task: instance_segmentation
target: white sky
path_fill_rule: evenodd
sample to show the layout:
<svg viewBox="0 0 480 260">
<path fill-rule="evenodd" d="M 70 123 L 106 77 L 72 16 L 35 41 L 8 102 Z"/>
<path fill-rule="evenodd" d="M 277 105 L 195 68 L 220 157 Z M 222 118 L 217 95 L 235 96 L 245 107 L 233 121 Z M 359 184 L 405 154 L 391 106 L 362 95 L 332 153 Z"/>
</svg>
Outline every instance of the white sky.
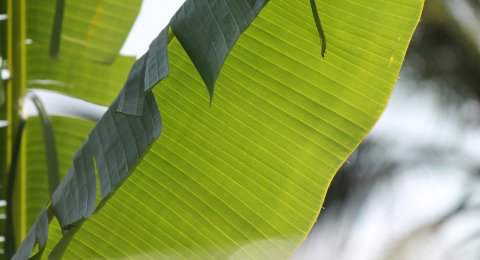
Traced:
<svg viewBox="0 0 480 260">
<path fill-rule="evenodd" d="M 129 35 L 120 52 L 123 55 L 131 55 L 139 57 L 147 51 L 150 43 L 168 23 L 178 8 L 183 4 L 184 0 L 144 0 L 138 17 Z"/>
</svg>

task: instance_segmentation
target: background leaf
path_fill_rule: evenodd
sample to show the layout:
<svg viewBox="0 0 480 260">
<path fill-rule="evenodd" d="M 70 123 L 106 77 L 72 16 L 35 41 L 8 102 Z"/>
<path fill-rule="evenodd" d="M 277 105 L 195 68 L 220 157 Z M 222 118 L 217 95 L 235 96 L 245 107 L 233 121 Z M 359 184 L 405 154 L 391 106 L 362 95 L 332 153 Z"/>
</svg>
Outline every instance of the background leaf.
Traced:
<svg viewBox="0 0 480 260">
<path fill-rule="evenodd" d="M 142 0 L 119 1 L 105 0 L 85 0 L 83 1 L 65 1 L 65 6 L 60 47 L 60 57 L 63 55 L 81 57 L 93 61 L 104 63 L 111 63 L 116 59 L 126 37 L 129 31 L 125 29 L 132 27 L 138 12 Z M 42 52 L 42 54 L 49 55 L 48 49 L 50 45 L 50 39 L 54 18 L 56 2 L 51 0 L 45 1 L 27 0 L 27 37 L 32 40 L 32 44 L 39 44 L 47 47 L 47 52 Z M 29 52 L 29 57 L 33 52 Z"/>
<path fill-rule="evenodd" d="M 127 1 L 92 0 L 82 1 L 66 1 L 63 22 L 59 56 L 57 60 L 51 59 L 49 53 L 50 41 L 56 1 L 50 0 L 42 2 L 27 0 L 27 38 L 31 40 L 27 50 L 27 68 L 28 88 L 39 88 L 57 91 L 95 103 L 105 105 L 109 105 L 120 91 L 130 69 L 135 60 L 133 57 L 121 57 L 118 53 L 128 34 L 128 30 L 133 24 L 138 13 L 141 0 Z"/>
<path fill-rule="evenodd" d="M 104 65 L 87 61 L 73 57 L 62 56 L 59 61 L 52 60 L 48 55 L 48 48 L 40 48 L 31 47 L 29 50 L 28 62 L 32 65 L 28 66 L 28 88 L 38 88 L 52 90 L 56 91 L 102 105 L 109 105 L 119 92 L 128 74 L 130 68 L 134 62 L 136 58 L 119 56 L 111 65 Z"/>
</svg>

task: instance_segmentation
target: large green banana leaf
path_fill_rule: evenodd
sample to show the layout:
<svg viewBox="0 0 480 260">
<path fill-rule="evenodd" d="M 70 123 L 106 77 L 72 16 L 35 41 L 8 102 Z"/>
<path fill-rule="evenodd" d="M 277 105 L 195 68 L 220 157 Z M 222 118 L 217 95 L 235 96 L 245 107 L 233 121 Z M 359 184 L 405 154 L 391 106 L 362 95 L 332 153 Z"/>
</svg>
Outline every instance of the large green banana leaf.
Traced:
<svg viewBox="0 0 480 260">
<path fill-rule="evenodd" d="M 342 1 L 326 0 L 317 2 L 328 42 L 327 57 L 321 58 L 321 48 L 308 1 L 298 0 L 272 0 L 236 44 L 223 67 L 215 87 L 215 96 L 211 105 L 201 77 L 180 44 L 175 40 L 169 45 L 170 75 L 155 88 L 154 92 L 163 120 L 163 135 L 154 143 L 134 172 L 120 187 L 97 213 L 84 222 L 67 247 L 64 258 L 153 258 L 168 257 L 209 258 L 284 257 L 292 254 L 308 233 L 319 213 L 328 185 L 339 167 L 373 126 L 385 108 L 402 63 L 407 47 L 419 18 L 423 0 L 383 1 L 349 0 Z M 44 256 L 48 256 L 61 237 L 60 227 L 54 218 L 49 227 L 48 240 Z M 90 74 L 89 77 L 101 78 L 102 74 Z M 72 128 L 68 133 L 72 135 L 78 131 Z M 69 94 L 76 95 L 74 88 Z"/>
</svg>

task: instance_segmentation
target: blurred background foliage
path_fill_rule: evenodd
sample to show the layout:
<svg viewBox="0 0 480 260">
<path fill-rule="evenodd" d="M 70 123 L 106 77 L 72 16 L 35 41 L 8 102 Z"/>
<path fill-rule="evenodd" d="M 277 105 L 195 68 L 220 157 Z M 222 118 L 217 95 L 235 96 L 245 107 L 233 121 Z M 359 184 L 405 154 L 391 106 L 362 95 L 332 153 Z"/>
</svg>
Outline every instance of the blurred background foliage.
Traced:
<svg viewBox="0 0 480 260">
<path fill-rule="evenodd" d="M 4 77 L 7 76 L 3 72 L 6 66 L 4 57 L 6 56 L 6 39 L 5 35 L 6 29 L 6 18 L 4 14 L 6 13 L 6 1 L 0 1 L 0 236 L 0 260 L 3 253 L 4 234 L 5 220 L 6 219 L 5 210 L 6 203 L 5 202 L 5 188 L 2 184 L 6 178 L 5 174 L 7 167 L 5 159 L 7 138 L 6 137 L 7 130 L 6 125 L 6 103 L 5 86 Z"/>
<path fill-rule="evenodd" d="M 480 259 L 480 128 L 480 0 L 427 0 L 422 18 L 411 44 L 398 82 L 389 106 L 375 128 L 337 174 L 330 188 L 321 214 L 314 229 L 294 258 L 301 259 Z"/>
</svg>

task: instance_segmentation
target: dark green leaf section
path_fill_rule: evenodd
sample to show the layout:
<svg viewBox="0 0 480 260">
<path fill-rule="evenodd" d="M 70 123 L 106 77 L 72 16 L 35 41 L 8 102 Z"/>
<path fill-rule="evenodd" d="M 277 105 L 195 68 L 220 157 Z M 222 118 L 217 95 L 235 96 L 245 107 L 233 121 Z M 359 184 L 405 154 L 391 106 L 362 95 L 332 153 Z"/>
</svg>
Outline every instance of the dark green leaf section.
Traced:
<svg viewBox="0 0 480 260">
<path fill-rule="evenodd" d="M 171 24 L 173 32 L 187 52 L 206 85 L 210 96 L 210 101 L 212 100 L 214 91 L 214 84 L 219 74 L 221 68 L 230 51 L 240 35 L 248 26 L 253 20 L 268 0 L 226 0 L 222 1 L 210 0 L 189 0 L 183 5 L 172 19 Z"/>
<path fill-rule="evenodd" d="M 118 105 L 118 101 L 115 101 L 90 134 L 89 139 L 95 154 L 95 159 L 99 173 L 100 184 L 102 193 L 102 200 L 111 194 L 121 183 L 134 168 L 139 159 L 141 159 L 148 146 L 161 134 L 161 121 L 159 111 L 152 93 L 149 91 L 145 96 L 145 101 L 143 105 L 143 112 L 141 116 L 133 116 L 115 112 L 115 109 Z"/>
<path fill-rule="evenodd" d="M 127 114 L 140 116 L 143 112 L 143 105 L 145 101 L 145 94 L 155 86 L 159 81 L 168 76 L 169 69 L 167 48 L 168 42 L 168 25 L 161 32 L 152 42 L 149 47 L 149 50 L 140 58 L 136 62 L 130 71 L 126 82 L 120 96 L 120 100 L 117 111 Z"/>
<path fill-rule="evenodd" d="M 136 61 L 129 73 L 127 80 L 123 89 L 120 96 L 120 101 L 117 110 L 124 113 L 131 115 L 141 115 L 142 113 L 145 99 L 144 94 L 145 96 L 144 86 L 146 70 L 146 66 L 148 57 L 148 52 Z"/>
<path fill-rule="evenodd" d="M 39 250 L 35 256 L 34 254 L 33 259 L 39 258 L 43 252 L 47 241 L 48 235 L 48 224 L 49 224 L 47 212 L 44 208 L 40 213 L 36 221 L 28 233 L 25 239 L 14 255 L 13 254 L 12 260 L 22 260 L 29 259 L 36 244 L 38 244 Z"/>
<path fill-rule="evenodd" d="M 64 230 L 68 230 L 70 225 L 83 219 L 90 216 L 94 211 L 96 204 L 96 181 L 92 150 L 89 143 L 87 141 L 80 149 L 75 156 L 73 165 L 58 188 L 53 194 L 52 199 L 53 210 Z"/>
<path fill-rule="evenodd" d="M 168 76 L 169 71 L 168 60 L 168 32 L 169 26 L 163 29 L 157 38 L 150 44 L 148 54 L 148 58 L 146 70 L 145 81 L 145 91 L 151 90 L 159 81 Z"/>
<path fill-rule="evenodd" d="M 35 95 L 31 93 L 30 97 L 34 104 L 37 109 L 41 123 L 44 142 L 48 173 L 49 194 L 52 195 L 57 187 L 60 180 L 59 174 L 57 154 L 55 140 L 53 129 L 50 119 L 45 109 L 41 100 Z"/>
<path fill-rule="evenodd" d="M 61 49 L 59 53 L 59 59 L 65 55 L 71 58 L 79 58 L 96 61 L 102 63 L 112 63 L 118 56 L 120 50 L 139 11 L 141 0 L 118 1 L 106 0 L 84 0 L 80 1 L 65 1 L 61 35 L 59 35 L 59 45 Z M 49 56 L 49 51 L 54 23 L 57 0 L 27 0 L 27 38 L 31 39 L 31 46 L 42 46 L 47 48 L 42 54 Z M 28 64 L 33 64 L 30 60 Z"/>
<path fill-rule="evenodd" d="M 26 198 L 27 227 L 30 227 L 34 222 L 41 209 L 45 206 L 50 199 L 48 185 L 47 165 L 44 163 L 47 159 L 41 125 L 39 117 L 30 117 L 26 125 Z M 72 159 L 75 155 L 77 150 L 84 142 L 95 123 L 80 119 L 55 116 L 50 117 L 52 123 L 54 134 L 56 137 L 56 148 L 58 156 L 58 160 L 60 179 L 62 179 L 69 170 L 72 164 Z"/>
</svg>

